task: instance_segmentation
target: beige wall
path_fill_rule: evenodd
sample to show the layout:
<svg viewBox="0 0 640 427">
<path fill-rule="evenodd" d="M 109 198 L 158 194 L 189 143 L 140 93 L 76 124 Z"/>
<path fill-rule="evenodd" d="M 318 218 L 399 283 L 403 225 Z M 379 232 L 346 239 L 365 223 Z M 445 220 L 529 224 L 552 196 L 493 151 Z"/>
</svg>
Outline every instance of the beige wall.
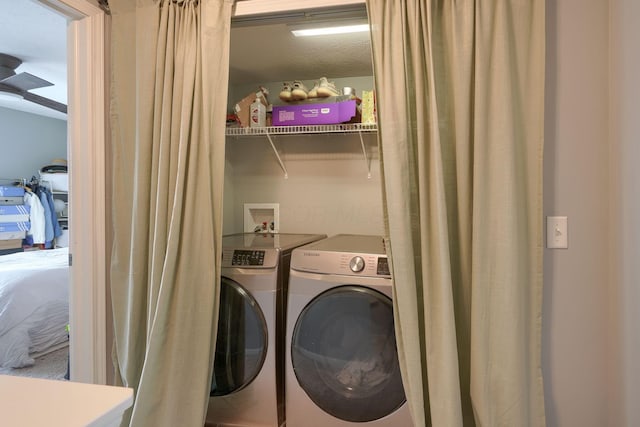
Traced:
<svg viewBox="0 0 640 427">
<path fill-rule="evenodd" d="M 274 141 L 289 175 L 286 179 L 266 137 L 228 138 L 227 147 L 227 164 L 232 167 L 227 173 L 229 184 L 225 184 L 225 206 L 233 206 L 229 210 L 225 207 L 224 232 L 242 232 L 244 203 L 279 203 L 280 215 L 280 232 L 299 233 L 320 233 L 330 235 L 341 233 L 368 234 L 383 234 L 382 198 L 375 135 L 363 135 L 369 163 L 365 160 L 358 134 L 332 135 L 274 136 Z M 371 166 L 371 178 L 367 177 Z"/>
<path fill-rule="evenodd" d="M 638 282 L 640 275 L 640 263 L 638 257 L 640 250 L 640 170 L 637 165 L 640 158 L 640 74 L 640 50 L 637 43 L 640 38 L 640 3 L 636 0 L 611 0 L 611 97 L 611 124 L 612 160 L 611 164 L 612 180 L 612 224 L 616 224 L 614 238 L 615 250 L 612 254 L 614 277 L 618 286 L 612 289 L 611 319 L 619 329 L 612 337 L 612 345 L 621 347 L 620 357 L 612 362 L 618 367 L 613 380 L 621 383 L 620 390 L 613 390 L 623 398 L 617 400 L 618 406 L 612 405 L 612 410 L 621 415 L 616 425 L 633 426 L 640 422 L 640 406 L 637 399 L 640 394 L 640 334 L 638 330 L 640 323 L 640 286 Z"/>
<path fill-rule="evenodd" d="M 608 340 L 613 326 L 609 323 L 610 271 L 609 260 L 611 228 L 609 219 L 608 68 L 608 2 L 600 0 L 547 0 L 547 41 L 544 190 L 544 215 L 568 215 L 569 225 L 569 249 L 545 249 L 543 328 L 543 370 L 545 385 L 548 426 L 600 427 L 609 425 L 610 384 L 612 360 L 618 353 L 617 348 L 610 348 Z"/>
</svg>

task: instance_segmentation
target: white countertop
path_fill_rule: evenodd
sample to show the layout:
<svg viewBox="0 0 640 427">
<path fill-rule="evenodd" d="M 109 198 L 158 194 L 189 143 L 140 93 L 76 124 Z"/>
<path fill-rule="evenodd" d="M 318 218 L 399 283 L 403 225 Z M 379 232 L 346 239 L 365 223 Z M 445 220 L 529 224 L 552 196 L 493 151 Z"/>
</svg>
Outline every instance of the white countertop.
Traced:
<svg viewBox="0 0 640 427">
<path fill-rule="evenodd" d="M 118 426 L 125 410 L 130 407 L 133 401 L 133 390 L 129 388 L 63 381 L 0 375 L 0 424 L 7 427 L 17 427 L 46 426 L 50 427 L 111 426 Z"/>
</svg>

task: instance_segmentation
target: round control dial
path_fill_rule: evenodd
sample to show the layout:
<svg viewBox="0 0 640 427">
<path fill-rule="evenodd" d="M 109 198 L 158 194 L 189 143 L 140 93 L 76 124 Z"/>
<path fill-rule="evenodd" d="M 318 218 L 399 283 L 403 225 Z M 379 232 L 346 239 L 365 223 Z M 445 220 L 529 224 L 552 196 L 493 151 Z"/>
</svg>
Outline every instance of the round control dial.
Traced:
<svg viewBox="0 0 640 427">
<path fill-rule="evenodd" d="M 352 271 L 357 273 L 363 271 L 365 267 L 365 263 L 364 259 L 360 256 L 356 256 L 351 259 L 350 262 L 349 266 Z"/>
</svg>

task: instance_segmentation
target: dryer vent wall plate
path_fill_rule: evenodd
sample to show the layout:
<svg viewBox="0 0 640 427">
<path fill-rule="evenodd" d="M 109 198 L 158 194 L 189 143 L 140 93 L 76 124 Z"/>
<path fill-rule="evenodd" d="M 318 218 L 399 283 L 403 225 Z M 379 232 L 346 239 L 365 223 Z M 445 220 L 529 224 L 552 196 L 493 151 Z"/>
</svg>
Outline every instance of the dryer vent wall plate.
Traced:
<svg viewBox="0 0 640 427">
<path fill-rule="evenodd" d="M 279 217 L 279 203 L 244 203 L 244 232 L 269 233 L 278 233 L 280 228 Z"/>
</svg>

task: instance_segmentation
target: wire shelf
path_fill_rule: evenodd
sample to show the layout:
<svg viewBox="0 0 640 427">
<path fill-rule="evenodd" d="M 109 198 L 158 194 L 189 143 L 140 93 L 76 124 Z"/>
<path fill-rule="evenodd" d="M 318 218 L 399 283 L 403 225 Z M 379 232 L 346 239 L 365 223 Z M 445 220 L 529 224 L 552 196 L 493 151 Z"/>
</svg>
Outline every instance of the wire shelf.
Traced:
<svg viewBox="0 0 640 427">
<path fill-rule="evenodd" d="M 289 126 L 254 127 L 244 128 L 226 128 L 226 136 L 233 136 L 237 137 L 248 136 L 264 136 L 269 142 L 276 158 L 280 166 L 284 173 L 284 178 L 288 179 L 288 174 L 286 166 L 277 148 L 272 136 L 277 135 L 293 135 L 316 134 L 359 134 L 364 159 L 366 163 L 368 172 L 368 178 L 371 178 L 371 163 L 364 143 L 362 134 L 376 132 L 377 128 L 377 124 L 348 123 L 350 124 L 318 125 Z"/>
<path fill-rule="evenodd" d="M 377 124 L 365 124 L 355 123 L 353 124 L 315 125 L 285 126 L 258 127 L 238 128 L 226 128 L 226 136 L 283 135 L 310 134 L 337 133 L 348 133 L 377 132 Z"/>
</svg>

